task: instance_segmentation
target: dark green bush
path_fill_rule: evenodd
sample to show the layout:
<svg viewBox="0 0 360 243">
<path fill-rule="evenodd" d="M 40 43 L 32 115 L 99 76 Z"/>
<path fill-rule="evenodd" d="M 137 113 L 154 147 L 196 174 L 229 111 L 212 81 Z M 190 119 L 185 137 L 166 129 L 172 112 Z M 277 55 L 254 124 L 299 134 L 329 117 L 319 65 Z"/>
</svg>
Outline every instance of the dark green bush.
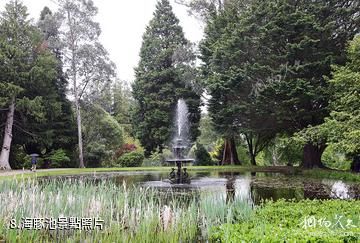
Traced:
<svg viewBox="0 0 360 243">
<path fill-rule="evenodd" d="M 199 143 L 196 144 L 195 155 L 196 165 L 204 166 L 209 165 L 213 165 L 214 163 L 212 160 L 210 155 L 203 145 Z"/>
<path fill-rule="evenodd" d="M 136 151 L 135 151 L 128 153 L 124 154 L 117 159 L 117 166 L 124 167 L 140 167 L 144 159 L 144 157 L 143 153 L 140 153 Z"/>
</svg>

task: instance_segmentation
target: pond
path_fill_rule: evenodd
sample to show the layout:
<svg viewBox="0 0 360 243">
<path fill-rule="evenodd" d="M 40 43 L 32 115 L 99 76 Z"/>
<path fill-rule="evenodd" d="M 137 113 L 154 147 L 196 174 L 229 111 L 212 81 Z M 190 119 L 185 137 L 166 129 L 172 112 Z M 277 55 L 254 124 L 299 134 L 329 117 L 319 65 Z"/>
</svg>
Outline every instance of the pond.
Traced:
<svg viewBox="0 0 360 243">
<path fill-rule="evenodd" d="M 153 188 L 161 195 L 190 195 L 188 196 L 205 195 L 214 198 L 223 199 L 227 201 L 237 199 L 257 205 L 263 200 L 268 199 L 278 200 L 279 199 L 293 199 L 297 201 L 303 199 L 360 199 L 360 183 L 345 182 L 340 180 L 318 179 L 312 179 L 280 173 L 268 172 L 230 172 L 222 171 L 190 172 L 191 181 L 190 184 L 171 184 L 168 178 L 168 172 L 158 172 L 154 171 L 148 172 L 138 172 L 116 172 L 94 173 L 66 176 L 45 177 L 38 180 L 42 181 L 55 180 L 85 181 L 95 183 L 109 180 L 117 185 L 121 186 L 125 183 L 127 187 L 136 186 Z"/>
</svg>

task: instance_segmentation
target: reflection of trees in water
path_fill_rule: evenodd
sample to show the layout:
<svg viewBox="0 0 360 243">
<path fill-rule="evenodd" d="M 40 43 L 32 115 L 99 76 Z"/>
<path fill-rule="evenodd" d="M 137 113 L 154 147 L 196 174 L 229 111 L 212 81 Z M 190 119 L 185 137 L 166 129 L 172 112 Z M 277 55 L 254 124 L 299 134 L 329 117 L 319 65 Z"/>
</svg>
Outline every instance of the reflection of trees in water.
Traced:
<svg viewBox="0 0 360 243">
<path fill-rule="evenodd" d="M 273 200 L 275 201 L 283 198 L 286 199 L 293 199 L 300 200 L 304 198 L 303 188 L 286 188 L 266 187 L 262 185 L 256 185 L 258 184 L 252 182 L 251 185 L 251 193 L 254 204 L 258 205 L 259 204 L 264 200 Z"/>
<path fill-rule="evenodd" d="M 227 177 L 226 188 L 226 203 L 228 203 L 234 201 L 235 197 L 235 184 L 236 178 L 234 177 L 229 177 L 228 179 Z"/>
<path fill-rule="evenodd" d="M 236 178 L 239 176 L 244 174 L 245 173 L 235 172 L 218 172 L 218 176 L 224 178 L 228 179 L 227 180 L 225 184 L 226 196 L 226 203 L 229 203 L 234 201 L 235 197 L 235 190 L 236 192 L 235 186 Z"/>
</svg>

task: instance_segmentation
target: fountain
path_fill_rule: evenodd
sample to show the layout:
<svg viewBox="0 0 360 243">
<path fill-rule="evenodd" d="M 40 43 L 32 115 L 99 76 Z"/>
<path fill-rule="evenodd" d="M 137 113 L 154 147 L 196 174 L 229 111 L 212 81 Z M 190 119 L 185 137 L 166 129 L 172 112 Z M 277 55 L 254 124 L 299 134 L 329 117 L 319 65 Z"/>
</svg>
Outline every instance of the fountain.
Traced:
<svg viewBox="0 0 360 243">
<path fill-rule="evenodd" d="M 172 144 L 173 159 L 166 160 L 166 162 L 171 163 L 176 165 L 177 171 L 173 168 L 169 175 L 169 178 L 172 183 L 179 183 L 177 184 L 186 183 L 190 183 L 190 179 L 187 172 L 187 168 L 182 168 L 184 164 L 193 162 L 194 160 L 190 158 L 187 158 L 186 153 L 189 146 L 188 133 L 189 133 L 188 110 L 186 103 L 183 99 L 179 99 L 177 103 L 175 124 L 176 130 L 174 138 Z"/>
</svg>

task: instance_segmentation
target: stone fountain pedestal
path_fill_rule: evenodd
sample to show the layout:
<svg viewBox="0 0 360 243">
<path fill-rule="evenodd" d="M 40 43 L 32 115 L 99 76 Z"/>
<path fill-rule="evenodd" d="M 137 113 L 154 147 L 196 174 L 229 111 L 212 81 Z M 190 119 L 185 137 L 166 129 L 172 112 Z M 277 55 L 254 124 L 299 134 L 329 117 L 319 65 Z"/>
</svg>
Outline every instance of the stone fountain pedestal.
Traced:
<svg viewBox="0 0 360 243">
<path fill-rule="evenodd" d="M 182 184 L 186 183 L 190 183 L 190 179 L 188 174 L 187 172 L 187 168 L 183 168 L 184 164 L 193 162 L 194 160 L 190 158 L 185 158 L 184 153 L 187 147 L 184 145 L 182 139 L 176 139 L 176 143 L 173 147 L 173 153 L 175 157 L 174 159 L 169 159 L 165 161 L 167 162 L 176 165 L 177 169 L 173 168 L 169 175 L 169 180 L 173 183 Z"/>
</svg>

